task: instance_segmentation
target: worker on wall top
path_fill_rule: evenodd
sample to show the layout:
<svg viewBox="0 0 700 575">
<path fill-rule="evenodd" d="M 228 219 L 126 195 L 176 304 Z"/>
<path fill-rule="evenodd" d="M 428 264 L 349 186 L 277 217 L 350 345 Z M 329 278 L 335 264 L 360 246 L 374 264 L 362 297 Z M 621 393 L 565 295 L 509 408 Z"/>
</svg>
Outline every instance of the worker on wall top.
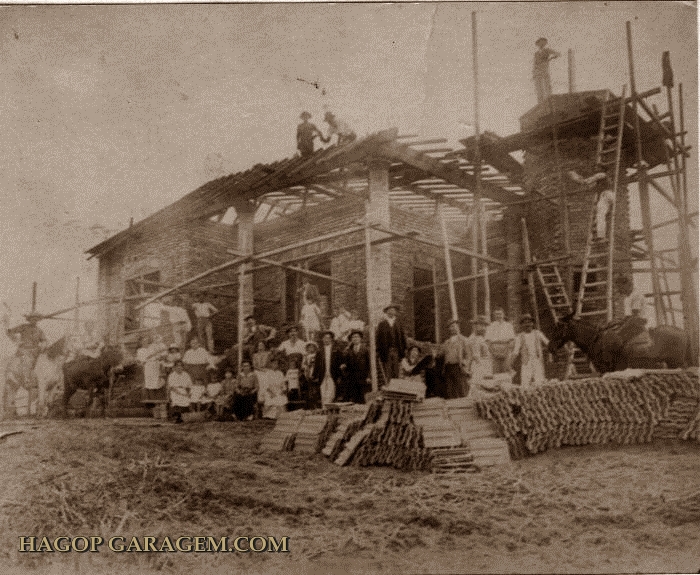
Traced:
<svg viewBox="0 0 700 575">
<path fill-rule="evenodd" d="M 550 74 L 549 73 L 549 61 L 559 57 L 560 53 L 548 47 L 546 38 L 540 37 L 535 43 L 538 48 L 534 55 L 533 72 L 533 78 L 538 104 L 547 100 L 552 94 Z"/>
<path fill-rule="evenodd" d="M 297 147 L 302 157 L 306 157 L 311 156 L 314 152 L 314 139 L 318 137 L 323 140 L 323 135 L 319 129 L 312 123 L 308 121 L 312 116 L 309 112 L 303 111 L 300 116 L 301 122 L 297 127 Z"/>
<path fill-rule="evenodd" d="M 356 135 L 346 122 L 338 118 L 331 112 L 327 111 L 324 116 L 324 120 L 329 126 L 328 136 L 321 138 L 324 143 L 328 143 L 334 134 L 337 134 L 337 144 L 342 145 L 351 143 L 356 140 Z"/>
</svg>

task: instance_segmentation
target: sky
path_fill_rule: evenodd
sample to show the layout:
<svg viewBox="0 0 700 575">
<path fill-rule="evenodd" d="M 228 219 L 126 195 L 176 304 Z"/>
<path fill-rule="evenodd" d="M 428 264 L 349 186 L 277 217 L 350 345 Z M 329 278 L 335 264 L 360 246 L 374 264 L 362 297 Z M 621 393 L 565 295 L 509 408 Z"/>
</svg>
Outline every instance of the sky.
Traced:
<svg viewBox="0 0 700 575">
<path fill-rule="evenodd" d="M 568 91 L 566 51 L 574 50 L 576 90 L 609 88 L 617 92 L 628 80 L 625 21 L 632 21 L 638 91 L 660 85 L 660 53 L 670 49 L 676 82 L 683 82 L 689 141 L 697 143 L 697 10 L 686 2 L 489 2 L 479 3 L 10 6 L 0 7 L 0 228 L 2 280 L 0 298 L 11 306 L 14 319 L 29 308 L 32 280 L 39 283 L 39 311 L 47 312 L 72 304 L 77 276 L 81 276 L 81 298 L 87 299 L 95 294 L 95 263 L 86 261 L 84 250 L 119 230 L 179 198 L 214 177 L 291 156 L 295 151 L 295 129 L 300 111 L 309 110 L 321 128 L 323 112 L 330 108 L 361 135 L 395 126 L 404 133 L 447 138 L 452 143 L 473 133 L 473 108 L 471 11 L 477 11 L 481 128 L 504 136 L 519 131 L 519 117 L 536 104 L 530 73 L 535 40 L 542 35 L 565 56 L 550 65 L 554 92 Z M 697 191 L 697 155 L 690 156 L 690 190 Z"/>
</svg>

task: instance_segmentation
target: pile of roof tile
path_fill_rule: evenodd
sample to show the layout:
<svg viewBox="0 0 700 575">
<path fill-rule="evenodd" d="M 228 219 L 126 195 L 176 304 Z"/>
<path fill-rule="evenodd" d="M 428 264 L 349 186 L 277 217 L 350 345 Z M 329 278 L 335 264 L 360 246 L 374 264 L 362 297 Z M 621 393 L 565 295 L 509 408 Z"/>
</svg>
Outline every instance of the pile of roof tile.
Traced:
<svg viewBox="0 0 700 575">
<path fill-rule="evenodd" d="M 268 451 L 287 451 L 293 448 L 297 431 L 304 417 L 304 411 L 298 409 L 297 411 L 285 412 L 281 413 L 277 419 L 274 428 L 263 439 L 261 443 L 261 449 Z"/>
<path fill-rule="evenodd" d="M 352 405 L 339 410 L 333 431 L 329 434 L 322 452 L 326 456 L 335 461 L 343 450 L 346 444 L 361 428 L 368 414 L 369 404 L 350 404 Z"/>
<path fill-rule="evenodd" d="M 321 450 L 324 444 L 324 438 L 327 438 L 327 429 L 332 426 L 331 417 L 326 414 L 307 414 L 302 419 L 295 433 L 293 444 L 293 449 L 298 452 L 315 453 Z"/>
<path fill-rule="evenodd" d="M 609 442 L 625 444 L 649 442 L 655 439 L 672 437 L 684 439 L 695 439 L 698 433 L 697 413 L 700 400 L 700 387 L 697 374 L 678 370 L 651 370 L 608 374 L 604 377 L 544 384 L 534 388 L 514 387 L 477 402 L 477 408 L 481 416 L 495 422 L 508 443 L 512 457 L 517 458 L 566 445 L 600 444 Z"/>
</svg>

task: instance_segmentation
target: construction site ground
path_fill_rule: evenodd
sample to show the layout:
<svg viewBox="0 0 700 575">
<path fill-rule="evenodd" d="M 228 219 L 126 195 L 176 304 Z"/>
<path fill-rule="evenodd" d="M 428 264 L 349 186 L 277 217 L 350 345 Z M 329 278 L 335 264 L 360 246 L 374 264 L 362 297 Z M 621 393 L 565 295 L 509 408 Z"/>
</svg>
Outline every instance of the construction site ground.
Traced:
<svg viewBox="0 0 700 575">
<path fill-rule="evenodd" d="M 663 441 L 647 445 L 565 448 L 469 474 L 446 477 L 374 467 L 337 466 L 319 454 L 262 453 L 258 446 L 272 422 L 160 424 L 153 420 L 72 420 L 68 421 L 2 422 L 0 431 L 23 430 L 0 441 L 1 524 L 0 563 L 1 573 L 151 573 L 332 573 L 673 572 L 696 573 L 700 567 L 700 506 L 679 507 L 677 503 L 700 491 L 700 442 Z M 289 553 L 111 553 L 104 545 L 98 554 L 18 554 L 19 535 L 100 535 L 106 538 L 118 534 L 129 536 L 238 535 L 289 536 Z"/>
</svg>

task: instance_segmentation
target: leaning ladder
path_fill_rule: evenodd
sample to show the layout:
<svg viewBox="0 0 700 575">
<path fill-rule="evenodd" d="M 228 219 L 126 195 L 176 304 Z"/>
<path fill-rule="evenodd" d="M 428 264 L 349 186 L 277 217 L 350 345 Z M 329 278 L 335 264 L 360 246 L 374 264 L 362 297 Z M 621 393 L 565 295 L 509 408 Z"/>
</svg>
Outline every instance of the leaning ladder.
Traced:
<svg viewBox="0 0 700 575">
<path fill-rule="evenodd" d="M 533 263 L 540 284 L 544 293 L 548 308 L 555 323 L 557 323 L 564 317 L 572 312 L 572 306 L 557 264 L 550 262 L 528 262 L 528 264 Z M 565 379 L 571 379 L 574 375 L 585 376 L 593 374 L 594 370 L 585 354 L 571 342 L 567 347 L 567 356 L 565 374 Z M 530 249 L 527 229 L 523 219 L 523 237 L 525 252 L 529 260 Z"/>
<path fill-rule="evenodd" d="M 592 201 L 586 245 L 575 313 L 576 317 L 589 316 L 601 323 L 613 321 L 613 277 L 616 201 L 620 177 L 622 141 L 624 126 L 625 100 L 626 86 L 623 86 L 619 102 L 609 99 L 609 92 L 606 93 L 602 106 L 596 158 L 597 165 L 604 170 L 612 182 L 613 201 L 609 210 L 610 221 L 605 238 L 596 238 L 596 219 L 597 205 L 600 194 L 596 194 Z M 604 302 L 604 306 L 599 305 Z"/>
</svg>

